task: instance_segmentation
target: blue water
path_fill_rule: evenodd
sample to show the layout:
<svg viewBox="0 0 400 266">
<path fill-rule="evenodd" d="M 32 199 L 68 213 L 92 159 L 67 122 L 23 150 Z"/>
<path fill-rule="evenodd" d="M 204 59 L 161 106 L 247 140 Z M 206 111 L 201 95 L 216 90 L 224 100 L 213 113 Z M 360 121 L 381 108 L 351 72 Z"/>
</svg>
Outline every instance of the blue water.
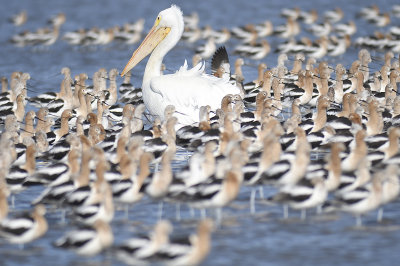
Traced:
<svg viewBox="0 0 400 266">
<path fill-rule="evenodd" d="M 224 210 L 224 221 L 222 226 L 213 233 L 212 251 L 204 263 L 206 265 L 363 265 L 393 265 L 397 263 L 400 248 L 399 213 L 400 205 L 399 200 L 386 206 L 384 224 L 377 224 L 375 211 L 363 219 L 365 227 L 356 230 L 353 217 L 344 214 L 316 216 L 311 210 L 306 221 L 300 221 L 298 212 L 291 212 L 289 220 L 282 220 L 281 206 L 271 206 L 258 202 L 256 215 L 250 215 L 248 200 L 251 189 L 243 188 L 237 200 Z M 61 27 L 61 35 L 66 32 L 95 26 L 104 28 L 135 21 L 142 17 L 146 19 L 145 32 L 151 27 L 158 12 L 170 6 L 171 1 L 134 1 L 130 0 L 108 1 L 70 1 L 21 0 L 17 1 L 3 1 L 0 11 L 0 75 L 9 77 L 13 71 L 29 72 L 32 78 L 28 83 L 29 96 L 50 90 L 58 91 L 61 80 L 60 69 L 65 66 L 70 67 L 73 75 L 85 72 L 90 76 L 100 68 L 122 70 L 137 45 L 130 46 L 114 43 L 105 46 L 89 47 L 74 47 L 61 40 L 49 47 L 15 47 L 8 41 L 12 35 L 25 30 L 34 30 L 43 26 L 50 17 L 60 12 L 65 12 L 68 21 Z M 314 8 L 321 12 L 339 6 L 345 11 L 344 23 L 353 18 L 359 27 L 355 37 L 370 34 L 377 29 L 361 19 L 355 19 L 355 15 L 360 7 L 370 5 L 373 1 L 291 1 L 287 0 L 255 1 L 182 1 L 173 1 L 187 14 L 197 11 L 200 18 L 200 26 L 210 25 L 214 28 L 232 27 L 249 23 L 258 23 L 268 19 L 276 26 L 286 22 L 279 14 L 282 8 L 297 6 L 305 10 Z M 49 230 L 45 236 L 21 250 L 16 246 L 0 242 L 1 265 L 111 265 L 118 265 L 110 251 L 92 258 L 82 258 L 70 252 L 53 248 L 50 243 L 75 226 L 69 221 L 62 225 L 59 210 L 49 210 L 46 216 L 50 225 Z M 157 203 L 145 199 L 130 209 L 128 220 L 122 210 L 118 210 L 112 223 L 116 245 L 136 233 L 147 233 L 157 220 Z M 168 73 L 182 65 L 185 58 L 190 60 L 197 45 L 180 44 L 166 56 L 165 61 Z M 165 217 L 172 220 L 177 234 L 193 232 L 199 217 L 191 218 L 188 209 L 182 208 L 183 222 L 174 221 L 175 213 L 174 206 L 165 205 Z M 14 212 L 30 209 L 30 201 L 41 192 L 42 187 L 34 187 L 16 195 Z M 360 49 L 352 46 L 343 57 L 325 59 L 333 66 L 339 62 L 348 68 Z M 18 29 L 6 20 L 23 9 L 28 11 L 28 23 Z M 243 70 L 247 81 L 253 80 L 257 74 L 254 66 L 258 63 L 247 59 Z M 133 84 L 140 87 L 146 59 L 133 72 Z M 397 1 L 378 1 L 382 11 L 389 11 Z M 270 53 L 263 61 L 269 66 L 276 66 L 277 54 Z M 382 62 L 376 61 L 371 64 L 371 72 L 379 69 Z M 238 41 L 232 40 L 225 45 L 231 52 Z M 176 165 L 182 165 L 186 163 L 183 151 Z M 271 37 L 269 41 L 275 45 L 283 40 Z M 399 25 L 400 19 L 394 19 L 391 25 Z M 382 52 L 374 51 L 371 55 L 382 56 Z M 274 191 L 265 189 L 267 195 Z M 237 57 L 231 55 L 232 61 Z"/>
</svg>

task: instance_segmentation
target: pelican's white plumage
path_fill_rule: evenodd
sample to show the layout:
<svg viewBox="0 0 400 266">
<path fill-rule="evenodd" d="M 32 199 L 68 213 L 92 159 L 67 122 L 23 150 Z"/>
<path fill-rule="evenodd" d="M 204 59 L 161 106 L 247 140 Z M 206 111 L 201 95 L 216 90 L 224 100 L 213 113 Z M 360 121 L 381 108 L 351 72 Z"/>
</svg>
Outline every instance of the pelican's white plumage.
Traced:
<svg viewBox="0 0 400 266">
<path fill-rule="evenodd" d="M 229 80 L 217 78 L 213 76 L 205 74 L 204 69 L 204 63 L 200 63 L 191 69 L 188 69 L 186 62 L 176 73 L 168 75 L 162 75 L 161 70 L 161 65 L 164 57 L 177 43 L 181 38 L 184 28 L 183 16 L 179 7 L 172 5 L 171 7 L 160 12 L 153 27 L 137 50 L 134 52 L 132 57 L 121 74 L 122 76 L 135 66 L 151 52 L 151 55 L 145 69 L 142 86 L 144 103 L 151 114 L 163 118 L 164 114 L 164 110 L 167 105 L 174 105 L 176 109 L 175 115 L 181 125 L 193 124 L 199 122 L 199 110 L 201 106 L 210 105 L 212 110 L 219 108 L 223 97 L 227 94 L 239 94 L 240 90 L 235 86 L 230 84 Z"/>
</svg>

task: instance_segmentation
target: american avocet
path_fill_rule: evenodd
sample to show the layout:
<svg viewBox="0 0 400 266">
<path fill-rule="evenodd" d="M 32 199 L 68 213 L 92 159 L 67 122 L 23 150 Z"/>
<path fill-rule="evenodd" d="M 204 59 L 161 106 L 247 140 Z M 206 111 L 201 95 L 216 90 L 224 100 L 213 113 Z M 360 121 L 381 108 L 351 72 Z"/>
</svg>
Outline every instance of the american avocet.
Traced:
<svg viewBox="0 0 400 266">
<path fill-rule="evenodd" d="M 224 172 L 227 164 L 218 166 L 222 168 L 216 171 L 216 176 L 211 180 L 191 186 L 190 188 L 183 191 L 183 199 L 188 202 L 190 206 L 203 209 L 206 208 L 217 208 L 217 223 L 220 224 L 222 217 L 221 208 L 227 205 L 237 197 L 243 178 L 243 174 L 241 168 L 245 162 L 242 159 L 242 153 L 239 149 L 231 150 L 229 161 L 230 161 L 231 169 Z M 217 176 L 222 173 L 223 179 Z"/>
<path fill-rule="evenodd" d="M 299 34 L 300 32 L 300 27 L 299 23 L 295 20 L 293 18 L 289 17 L 285 25 L 280 25 L 274 28 L 273 34 L 283 38 L 290 38 L 295 36 Z"/>
<path fill-rule="evenodd" d="M 261 134 L 264 135 L 262 142 L 263 146 L 261 156 L 258 162 L 253 162 L 251 161 L 243 167 L 245 184 L 252 185 L 256 184 L 262 176 L 263 172 L 267 170 L 273 163 L 279 160 L 282 150 L 282 146 L 278 139 L 283 132 L 283 130 L 279 123 L 270 123 L 268 124 L 264 124 L 264 129 L 268 125 L 272 127 L 265 132 Z M 256 168 L 253 167 L 256 166 Z"/>
<path fill-rule="evenodd" d="M 104 177 L 105 171 L 110 169 L 110 165 L 107 161 L 99 160 L 96 166 L 96 175 L 97 179 L 93 185 L 93 190 L 92 194 L 94 194 L 93 198 L 88 205 L 84 205 L 74 209 L 74 216 L 76 219 L 78 221 L 85 224 L 94 224 L 96 221 L 101 220 L 110 223 L 114 216 L 114 208 L 112 191 L 110 186 Z"/>
<path fill-rule="evenodd" d="M 318 14 L 317 10 L 313 9 L 308 12 L 306 11 L 301 11 L 299 16 L 299 20 L 306 24 L 312 24 L 316 22 L 318 18 Z"/>
<path fill-rule="evenodd" d="M 185 29 L 182 35 L 182 40 L 183 40 L 189 43 L 194 43 L 199 40 L 200 40 L 202 36 L 202 32 L 200 28 L 196 28 L 190 29 L 187 27 L 185 27 Z"/>
<path fill-rule="evenodd" d="M 381 133 L 382 133 L 384 124 L 383 125 L 383 120 L 381 112 L 379 112 L 378 107 L 379 109 L 379 104 L 377 100 L 371 98 L 369 103 L 368 104 L 368 108 L 369 116 L 368 121 L 366 125 L 366 131 L 368 136 L 375 135 Z"/>
<path fill-rule="evenodd" d="M 289 159 L 285 159 L 275 162 L 268 170 L 263 173 L 262 178 L 262 183 L 270 183 L 277 184 L 282 186 L 295 184 L 304 177 L 308 165 L 310 161 L 310 156 L 311 146 L 308 141 L 304 130 L 299 127 L 295 129 L 295 133 L 297 137 L 297 142 L 295 154 L 294 158 Z"/>
<path fill-rule="evenodd" d="M 378 15 L 379 13 L 379 7 L 376 5 L 372 5 L 367 7 L 362 7 L 360 11 L 359 13 L 358 11 L 358 16 L 360 16 L 366 19 L 369 19 Z"/>
<path fill-rule="evenodd" d="M 110 106 L 114 105 L 117 101 L 118 98 L 117 93 L 117 89 L 116 78 L 118 74 L 118 70 L 116 69 L 111 69 L 109 72 L 109 78 L 110 84 L 109 82 L 108 92 L 105 101 L 106 105 Z"/>
<path fill-rule="evenodd" d="M 174 243 L 173 240 L 167 245 L 165 245 L 156 252 L 153 257 L 155 257 L 155 261 L 158 261 L 157 258 L 162 258 L 161 262 L 165 263 L 168 265 L 199 265 L 207 256 L 211 249 L 211 233 L 214 227 L 213 221 L 206 219 L 200 221 L 197 227 L 197 233 L 189 236 L 188 241 L 189 239 L 189 244 L 183 244 L 178 241 L 177 243 Z"/>
<path fill-rule="evenodd" d="M 199 17 L 197 12 L 193 12 L 189 15 L 187 15 L 183 16 L 184 23 L 191 29 L 196 28 L 197 28 L 198 23 L 199 21 Z"/>
<path fill-rule="evenodd" d="M 82 28 L 75 31 L 66 32 L 63 36 L 62 39 L 69 43 L 71 45 L 82 45 L 86 34 L 86 30 Z"/>
<path fill-rule="evenodd" d="M 25 115 L 25 120 L 24 118 L 25 124 L 25 126 L 23 130 L 20 134 L 20 138 L 23 140 L 24 137 L 33 137 L 35 133 L 34 124 L 34 120 L 36 116 L 35 112 L 32 110 L 30 111 L 28 111 Z"/>
<path fill-rule="evenodd" d="M 39 156 L 40 159 L 44 160 L 65 161 L 66 161 L 68 157 L 67 157 L 72 145 L 71 142 L 75 143 L 77 140 L 74 133 L 74 135 L 66 135 L 65 138 L 59 139 L 61 140 L 56 143 L 55 142 L 55 135 L 53 131 L 46 133 L 50 147 L 49 150 Z"/>
<path fill-rule="evenodd" d="M 6 104 L 2 105 L 2 107 L 0 111 L 0 120 L 5 120 L 7 116 L 13 114 L 16 118 L 18 122 L 22 122 L 25 115 L 25 97 L 24 93 L 20 93 L 16 98 L 15 103 L 15 109 L 12 102 L 9 103 L 11 104 Z"/>
<path fill-rule="evenodd" d="M 387 204 L 397 199 L 400 193 L 399 172 L 399 167 L 395 164 L 391 164 L 386 167 L 386 168 L 382 170 L 383 174 L 382 181 L 382 200 L 381 205 L 386 205 Z M 379 210 L 377 219 L 379 223 L 380 222 L 381 222 L 383 218 L 383 206 L 379 209 Z"/>
<path fill-rule="evenodd" d="M 39 184 L 45 184 L 50 186 L 54 186 L 69 180 L 69 176 L 73 173 L 70 168 L 74 168 L 78 156 L 78 152 L 75 148 L 69 152 L 68 158 L 69 156 L 68 164 L 63 163 L 59 162 L 40 168 L 31 176 L 27 179 L 26 183 Z"/>
<path fill-rule="evenodd" d="M 361 49 L 358 54 L 358 58 L 360 62 L 360 65 L 359 70 L 363 73 L 364 77 L 363 82 L 366 82 L 369 78 L 370 71 L 369 68 L 369 63 L 373 62 L 372 61 L 370 53 L 367 49 Z"/>
<path fill-rule="evenodd" d="M 259 43 L 251 44 L 243 44 L 236 46 L 234 52 L 240 55 L 241 56 L 248 57 L 254 60 L 259 60 L 265 57 L 270 52 L 271 48 L 268 41 L 267 40 L 263 40 Z"/>
<path fill-rule="evenodd" d="M 17 120 L 16 116 L 14 114 L 10 114 L 5 117 L 4 124 L 4 130 L 3 132 L 4 138 L 2 138 L 8 145 L 8 141 L 6 141 L 6 139 L 11 141 L 13 144 L 17 144 L 20 140 L 19 135 L 20 128 L 20 124 Z M 14 155 L 12 160 L 13 160 L 17 159 L 17 155 L 15 151 L 13 154 Z M 11 156 L 7 156 L 10 157 L 11 159 Z"/>
<path fill-rule="evenodd" d="M 76 176 L 74 176 L 74 189 L 68 191 L 67 195 L 63 194 L 63 199 L 65 204 L 75 207 L 84 205 L 90 203 L 88 199 L 92 192 L 92 188 L 89 182 L 90 168 L 89 164 L 92 159 L 92 151 L 89 150 L 82 153 L 81 166 L 80 173 Z"/>
<path fill-rule="evenodd" d="M 366 213 L 375 209 L 381 204 L 382 200 L 382 182 L 380 176 L 374 176 L 371 182 L 361 187 L 355 189 L 351 191 L 343 193 L 336 199 L 340 210 L 346 212 L 354 214 L 356 217 L 356 226 L 362 226 L 361 216 Z"/>
<path fill-rule="evenodd" d="M 273 196 L 273 200 L 280 202 L 294 209 L 301 210 L 301 218 L 304 220 L 306 217 L 306 209 L 313 208 L 318 206 L 322 206 L 327 197 L 328 193 L 327 189 L 325 185 L 325 180 L 320 177 L 315 177 L 310 179 L 304 178 L 300 180 L 297 184 L 287 186 L 283 186 L 279 191 L 277 195 Z M 287 208 L 285 208 L 284 218 L 288 218 Z"/>
<path fill-rule="evenodd" d="M 211 128 L 209 114 L 211 107 L 209 106 L 201 106 L 199 113 L 199 121 L 200 121 L 198 126 L 193 126 L 189 125 L 181 128 L 176 132 L 176 142 L 179 146 L 188 148 L 192 148 L 196 146 L 199 141 L 201 141 L 201 137 L 203 136 L 205 132 L 209 131 Z"/>
<path fill-rule="evenodd" d="M 326 36 L 322 36 L 320 39 L 316 40 L 314 44 L 313 45 L 309 47 L 305 47 L 304 51 L 301 52 L 305 53 L 308 57 L 311 57 L 317 59 L 324 57 L 327 53 L 328 45 L 328 39 Z"/>
<path fill-rule="evenodd" d="M 124 25 L 125 39 L 125 43 L 130 44 L 137 43 L 135 42 L 139 41 L 142 36 L 142 33 L 144 26 L 145 21 L 142 17 L 135 22 L 133 23 L 127 23 Z"/>
<path fill-rule="evenodd" d="M 169 188 L 169 193 L 174 193 L 176 190 L 175 184 L 177 180 L 179 184 L 184 184 L 187 186 L 189 186 L 203 182 L 213 175 L 215 172 L 215 161 L 214 152 L 217 146 L 216 142 L 212 141 L 208 141 L 204 146 L 204 151 L 194 153 L 190 158 L 189 164 L 174 175 L 174 179 L 170 189 Z M 179 187 L 178 189 L 183 188 Z"/>
<path fill-rule="evenodd" d="M 162 136 L 157 138 L 153 138 L 145 141 L 144 148 L 145 152 L 152 152 L 154 155 L 156 161 L 160 160 L 163 153 L 167 151 L 172 150 L 176 151 L 176 139 L 175 126 L 177 122 L 177 118 L 175 116 L 171 117 L 166 121 L 165 121 L 164 127 L 165 127 L 163 130 L 163 124 L 161 129 L 162 131 Z"/>
<path fill-rule="evenodd" d="M 343 82 L 342 78 L 345 73 L 346 73 L 346 69 L 344 68 L 342 64 L 337 64 L 336 68 L 335 69 L 336 77 L 334 87 L 334 91 L 335 93 L 334 98 L 334 102 L 342 105 L 344 93 L 343 88 Z M 348 107 L 347 105 L 346 108 Z"/>
<path fill-rule="evenodd" d="M 245 83 L 244 86 L 245 94 L 246 94 L 256 88 L 259 87 L 263 80 L 264 76 L 264 72 L 267 68 L 267 65 L 264 63 L 260 63 L 257 68 L 258 72 L 258 74 L 257 79 L 251 82 Z"/>
<path fill-rule="evenodd" d="M 341 143 L 333 143 L 330 145 L 331 149 L 330 153 L 325 158 L 325 163 L 319 169 L 319 163 L 317 160 L 315 165 L 310 167 L 306 175 L 306 178 L 314 178 L 313 174 L 316 174 L 318 178 L 322 176 L 318 176 L 318 172 L 321 172 L 324 177 L 325 188 L 328 192 L 336 190 L 339 187 L 341 179 L 341 174 L 342 174 L 340 153 L 345 150 L 345 146 Z M 312 168 L 315 167 L 317 168 Z M 326 170 L 326 175 L 325 173 Z"/>
<path fill-rule="evenodd" d="M 16 97 L 21 93 L 27 88 L 27 80 L 31 79 L 30 78 L 30 74 L 28 73 L 17 72 L 13 72 L 11 76 L 10 87 L 11 90 L 9 98 L 12 102 L 15 102 Z"/>
<path fill-rule="evenodd" d="M 239 27 L 235 27 L 231 29 L 232 35 L 237 38 L 241 40 L 244 43 L 249 43 L 253 41 L 254 42 L 258 37 L 258 33 L 256 29 L 254 24 L 247 24 L 247 25 Z"/>
<path fill-rule="evenodd" d="M 337 24 L 334 27 L 334 31 L 338 33 L 340 35 L 345 36 L 343 35 L 348 35 L 350 36 L 355 34 L 357 30 L 357 27 L 354 21 L 350 21 L 346 24 L 347 23 Z"/>
<path fill-rule="evenodd" d="M 9 20 L 16 26 L 20 26 L 26 23 L 28 17 L 27 14 L 26 10 L 24 10 L 15 15 Z"/>
<path fill-rule="evenodd" d="M 61 12 L 56 15 L 50 18 L 48 22 L 53 25 L 55 26 L 59 26 L 65 23 L 66 19 L 66 15 L 63 13 Z"/>
<path fill-rule="evenodd" d="M 204 69 L 204 65 L 200 64 L 188 72 L 186 63 L 177 73 L 170 75 L 161 75 L 160 70 L 163 58 L 166 54 L 181 38 L 184 27 L 182 12 L 178 7 L 173 5 L 172 7 L 160 12 L 151 31 L 140 46 L 135 52 L 125 68 L 122 72 L 122 76 L 140 62 L 146 56 L 154 50 L 148 62 L 142 84 L 144 103 L 151 114 L 164 118 L 164 110 L 167 105 L 172 104 L 176 107 L 178 120 L 182 124 L 191 124 L 198 121 L 198 107 L 209 104 L 214 111 L 219 107 L 222 96 L 231 93 L 235 94 L 241 92 L 238 88 L 229 84 L 229 80 L 220 79 L 203 74 Z M 188 83 L 192 83 L 191 90 L 186 89 Z M 213 95 L 211 103 L 209 95 Z M 208 89 L 212 91 L 209 93 L 205 92 Z M 194 88 L 193 84 L 197 84 Z M 178 104 L 182 102 L 186 104 Z M 197 85 L 199 89 L 195 88 Z"/>
<path fill-rule="evenodd" d="M 380 27 L 384 27 L 390 24 L 391 21 L 390 14 L 386 12 L 387 13 L 382 13 L 378 14 L 375 16 L 370 17 L 368 20 L 368 22 L 372 23 L 376 26 Z"/>
<path fill-rule="evenodd" d="M 43 203 L 52 203 L 59 204 L 66 200 L 65 196 L 79 187 L 84 186 L 89 178 L 90 171 L 89 167 L 89 163 L 91 158 L 88 152 L 84 152 L 81 159 L 81 165 L 79 165 L 78 160 L 78 156 L 80 155 L 77 150 L 73 150 L 69 153 L 68 158 L 69 164 L 71 169 L 69 177 L 67 181 L 47 187 L 32 203 L 34 204 Z"/>
<path fill-rule="evenodd" d="M 132 74 L 131 71 L 129 71 L 125 74 L 123 82 L 120 86 L 119 89 L 120 99 L 124 95 L 130 91 L 134 90 L 134 87 L 131 82 L 131 78 Z"/>
<path fill-rule="evenodd" d="M 140 157 L 139 168 L 139 172 L 136 177 L 136 173 L 132 171 L 136 169 L 136 162 L 132 162 L 130 156 L 126 154 L 126 155 L 122 157 L 120 162 L 120 166 L 122 177 L 120 181 L 112 182 L 112 187 L 113 197 L 115 201 L 126 204 L 130 204 L 134 203 L 138 201 L 143 197 L 143 193 L 140 192 L 142 186 L 146 178 L 150 175 L 149 164 L 153 157 L 152 153 L 148 153 L 144 152 Z"/>
<path fill-rule="evenodd" d="M 222 44 L 227 42 L 231 37 L 231 33 L 227 28 L 223 28 L 219 31 L 214 31 L 213 34 L 214 39 L 216 44 Z M 265 34 L 267 32 L 267 28 L 263 33 Z M 261 29 L 260 30 L 261 32 Z"/>
<path fill-rule="evenodd" d="M 319 24 L 311 24 L 308 29 L 312 34 L 318 37 L 327 36 L 329 35 L 332 29 L 332 26 L 330 22 L 328 21 L 323 22 L 325 23 Z"/>
<path fill-rule="evenodd" d="M 0 154 L 2 157 L 0 164 L 1 173 L 0 178 L 0 185 L 5 184 L 6 184 L 5 178 L 9 172 L 9 169 L 16 157 L 16 153 L 12 139 L 6 136 L 10 134 L 8 132 L 4 132 L 6 133 L 3 133 L 0 139 L 0 145 L 1 149 Z"/>
<path fill-rule="evenodd" d="M 328 20 L 332 23 L 336 23 L 341 20 L 344 16 L 344 12 L 343 11 L 340 7 L 336 7 L 334 10 L 330 10 L 325 12 L 324 14 L 324 18 Z"/>
<path fill-rule="evenodd" d="M 213 37 L 211 37 L 202 45 L 197 47 L 195 52 L 201 56 L 201 58 L 206 59 L 211 58 L 214 53 L 216 50 L 216 45 L 215 41 Z"/>
<path fill-rule="evenodd" d="M 400 128 L 396 127 L 392 127 L 388 129 L 388 136 L 387 140 L 382 140 L 383 144 L 378 147 L 378 149 L 383 151 L 385 154 L 385 160 L 399 155 L 399 146 Z"/>
<path fill-rule="evenodd" d="M 118 258 L 128 264 L 139 264 L 144 263 L 145 260 L 152 256 L 162 247 L 169 244 L 169 235 L 172 231 L 172 226 L 170 222 L 166 220 L 160 220 L 155 226 L 153 232 L 147 237 L 143 237 L 141 238 L 137 237 L 126 240 L 125 242 L 116 248 L 116 254 Z"/>
<path fill-rule="evenodd" d="M 0 222 L 5 218 L 7 217 L 9 208 L 7 199 L 10 193 L 10 192 L 5 184 L 0 184 Z M 4 182 L 2 179 L 0 182 Z M 5 177 L 0 177 L 0 178 L 4 178 Z"/>
<path fill-rule="evenodd" d="M 59 130 L 54 131 L 55 136 L 55 140 L 56 142 L 60 140 L 61 138 L 69 133 L 69 126 L 68 121 L 72 118 L 73 114 L 71 109 L 67 109 L 63 111 L 61 115 L 61 126 Z"/>
<path fill-rule="evenodd" d="M 330 106 L 330 102 L 328 98 L 325 96 L 321 96 L 318 98 L 317 105 L 317 112 L 313 120 L 314 120 L 314 122 L 311 132 L 316 132 L 321 130 L 325 125 L 327 121 L 327 116 L 326 112 L 328 107 Z"/>
<path fill-rule="evenodd" d="M 298 87 L 287 92 L 287 95 L 294 98 L 299 98 L 300 101 L 299 104 L 302 105 L 308 104 L 312 99 L 313 95 L 313 88 L 314 90 L 313 83 L 313 77 L 314 73 L 310 70 L 307 70 L 305 73 L 304 82 L 302 88 Z"/>
<path fill-rule="evenodd" d="M 258 95 L 261 91 L 266 93 L 266 97 L 270 97 L 271 95 L 271 89 L 272 85 L 273 75 L 272 71 L 266 70 L 263 75 L 262 86 L 257 87 L 252 90 L 247 92 L 243 100 L 247 105 L 255 105 L 257 109 L 257 98 L 259 106 L 261 106 L 263 102 L 264 101 L 260 102 L 261 100 L 261 94 L 259 97 Z"/>
<path fill-rule="evenodd" d="M 5 238 L 9 242 L 17 244 L 22 244 L 28 243 L 41 237 L 47 232 L 48 226 L 46 219 L 44 216 L 46 212 L 45 206 L 41 205 L 36 205 L 32 213 L 23 213 L 18 216 L 18 215 L 14 218 L 7 218 L 2 221 L 0 225 L 0 236 Z"/>
<path fill-rule="evenodd" d="M 365 142 L 364 138 L 366 137 L 366 133 L 365 130 L 360 130 L 356 133 L 355 138 L 355 142 L 356 144 L 349 154 L 342 162 L 342 169 L 345 171 L 353 171 L 358 168 L 360 164 L 364 159 L 367 154 L 368 150 L 368 148 Z"/>
<path fill-rule="evenodd" d="M 392 11 L 396 17 L 400 17 L 400 5 L 397 4 L 392 6 Z"/>
<path fill-rule="evenodd" d="M 331 56 L 338 56 L 343 54 L 346 52 L 347 48 L 351 46 L 351 39 L 349 35 L 344 35 L 343 37 L 339 37 L 333 36 L 330 38 L 330 42 L 328 46 L 328 54 Z"/>
<path fill-rule="evenodd" d="M 294 7 L 296 8 L 283 8 L 280 13 L 280 15 L 287 18 L 291 18 L 295 20 L 297 20 L 299 17 L 301 13 L 301 9 L 298 7 Z"/>
<path fill-rule="evenodd" d="M 344 193 L 354 190 L 357 188 L 362 186 L 371 181 L 371 174 L 370 169 L 371 163 L 365 157 L 360 163 L 357 168 L 353 171 L 345 171 L 342 167 L 342 174 L 339 187 L 337 189 L 334 193 L 339 196 Z"/>
<path fill-rule="evenodd" d="M 149 183 L 145 183 L 141 189 L 149 196 L 154 199 L 160 199 L 166 195 L 168 191 L 168 188 L 171 183 L 173 178 L 172 171 L 171 162 L 175 155 L 175 151 L 173 150 L 164 152 L 161 159 L 162 166 L 161 171 L 157 172 L 153 174 Z"/>
<path fill-rule="evenodd" d="M 5 96 L 9 93 L 8 88 L 8 81 L 7 77 L 1 77 L 1 84 L 2 88 L 1 91 L 0 98 L 7 97 Z"/>
<path fill-rule="evenodd" d="M 111 227 L 107 222 L 99 220 L 94 223 L 93 227 L 87 227 L 76 229 L 66 233 L 65 235 L 54 242 L 53 245 L 60 248 L 64 248 L 69 249 L 75 251 L 78 255 L 89 256 L 93 256 L 99 253 L 113 244 L 114 238 Z"/>
<path fill-rule="evenodd" d="M 17 192 L 22 190 L 26 188 L 24 184 L 28 177 L 34 173 L 36 168 L 36 161 L 35 157 L 36 149 L 36 145 L 31 138 L 28 143 L 26 143 L 27 147 L 26 148 L 26 159 L 25 164 L 21 166 L 15 165 L 11 166 L 8 174 L 6 177 L 6 181 L 8 185 L 11 192 Z"/>
<path fill-rule="evenodd" d="M 300 70 L 302 70 L 302 65 L 305 60 L 305 58 L 304 54 L 300 53 L 297 53 L 295 56 L 292 70 L 290 71 L 292 75 L 294 75 L 298 80 L 298 75 Z"/>
<path fill-rule="evenodd" d="M 44 131 L 46 134 L 47 132 L 45 131 L 46 127 L 46 120 L 49 113 L 48 109 L 44 107 L 41 107 L 36 113 L 37 120 L 36 127 L 36 131 Z"/>
<path fill-rule="evenodd" d="M 52 23 L 52 28 L 39 28 L 36 32 L 32 33 L 26 34 L 25 38 L 21 39 L 19 45 L 24 45 L 28 44 L 35 45 L 46 45 L 46 46 L 54 44 L 55 42 L 58 38 L 61 25 L 65 23 L 66 19 L 65 14 L 61 13 L 56 16 L 50 20 L 51 25 Z"/>
<path fill-rule="evenodd" d="M 46 92 L 30 98 L 27 100 L 31 103 L 30 104 L 35 106 L 40 107 L 44 106 L 57 99 L 62 99 L 68 103 L 69 103 L 68 98 L 68 96 L 71 96 L 71 87 L 70 83 L 71 83 L 70 69 L 67 67 L 63 67 L 61 70 L 61 74 L 63 74 L 64 78 L 60 86 L 60 90 L 58 93 L 54 92 Z M 69 87 L 68 85 L 69 82 Z"/>
</svg>

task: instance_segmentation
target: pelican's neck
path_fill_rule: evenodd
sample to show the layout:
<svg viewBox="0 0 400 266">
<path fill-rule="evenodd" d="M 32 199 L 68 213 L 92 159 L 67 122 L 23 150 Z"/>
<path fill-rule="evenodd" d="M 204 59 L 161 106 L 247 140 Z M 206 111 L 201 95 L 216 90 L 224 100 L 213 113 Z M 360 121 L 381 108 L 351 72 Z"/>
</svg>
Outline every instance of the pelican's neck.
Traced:
<svg viewBox="0 0 400 266">
<path fill-rule="evenodd" d="M 164 40 L 161 41 L 153 51 L 151 54 L 145 69 L 142 86 L 142 89 L 150 88 L 150 82 L 152 78 L 157 77 L 162 75 L 161 68 L 164 56 L 175 46 L 180 39 L 182 35 L 182 30 L 175 27 L 171 27 L 171 30 Z"/>
</svg>

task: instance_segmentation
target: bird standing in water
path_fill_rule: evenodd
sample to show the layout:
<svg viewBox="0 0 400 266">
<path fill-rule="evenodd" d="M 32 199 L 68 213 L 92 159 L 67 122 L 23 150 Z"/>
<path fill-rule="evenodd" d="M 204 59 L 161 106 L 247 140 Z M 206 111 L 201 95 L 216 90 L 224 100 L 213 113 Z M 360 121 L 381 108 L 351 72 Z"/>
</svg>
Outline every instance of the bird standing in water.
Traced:
<svg viewBox="0 0 400 266">
<path fill-rule="evenodd" d="M 184 125 L 199 123 L 199 111 L 201 106 L 210 105 L 212 111 L 220 107 L 221 99 L 228 94 L 240 94 L 240 89 L 229 83 L 229 79 L 223 78 L 219 78 L 204 73 L 205 63 L 200 63 L 189 70 L 186 62 L 175 74 L 163 75 L 160 70 L 164 56 L 174 47 L 181 38 L 184 28 L 183 14 L 179 7 L 172 5 L 171 7 L 160 12 L 151 30 L 134 53 L 122 72 L 121 77 L 134 67 L 149 54 L 151 54 L 145 69 L 142 86 L 144 102 L 150 114 L 157 116 L 164 120 L 164 110 L 167 105 L 174 105 L 176 109 L 175 115 L 178 119 L 179 124 Z"/>
</svg>

